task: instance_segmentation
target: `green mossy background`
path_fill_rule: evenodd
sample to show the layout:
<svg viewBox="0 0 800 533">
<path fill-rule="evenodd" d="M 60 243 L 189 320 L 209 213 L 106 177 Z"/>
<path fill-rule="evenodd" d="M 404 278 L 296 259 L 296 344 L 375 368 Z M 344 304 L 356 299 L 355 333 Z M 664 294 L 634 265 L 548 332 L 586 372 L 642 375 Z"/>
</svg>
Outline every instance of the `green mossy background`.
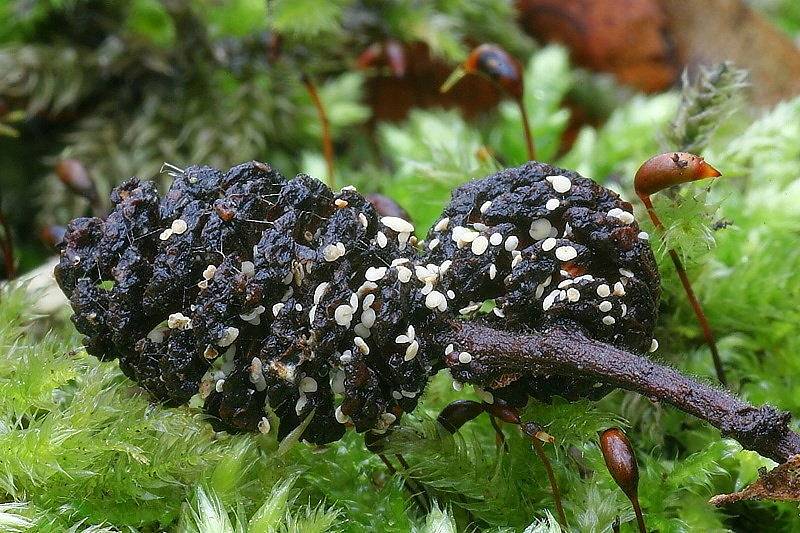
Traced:
<svg viewBox="0 0 800 533">
<path fill-rule="evenodd" d="M 19 136 L 0 140 L 4 205 L 19 226 L 31 212 L 7 207 L 32 202 L 42 222 L 62 221 L 86 209 L 46 173 L 56 157 L 77 157 L 89 166 L 103 193 L 130 174 L 156 178 L 162 162 L 226 165 L 253 158 L 269 161 L 288 175 L 301 170 L 322 178 L 325 173 L 316 114 L 298 78 L 298 68 L 317 77 L 337 144 L 337 183 L 388 194 L 407 208 L 421 234 L 435 219 L 455 185 L 526 160 L 519 113 L 511 101 L 469 122 L 457 110 L 417 109 L 400 123 L 373 123 L 364 98 L 365 74 L 346 67 L 342 52 L 355 44 L 344 20 L 354 6 L 382 15 L 395 38 L 425 42 L 438 56 L 455 63 L 467 54 L 464 38 L 499 41 L 525 61 L 526 101 L 541 159 L 577 170 L 633 199 L 631 177 L 641 162 L 659 151 L 689 146 L 705 155 L 725 177 L 689 185 L 655 198 L 667 226 L 664 245 L 637 204 L 637 219 L 650 234 L 661 266 L 664 292 L 655 358 L 712 383 L 712 362 L 666 253 L 668 245 L 679 249 L 717 336 L 732 389 L 753 403 L 770 403 L 800 416 L 800 247 L 800 98 L 766 110 L 749 110 L 741 72 L 711 68 L 685 89 L 648 97 L 623 91 L 607 80 L 573 68 L 564 49 L 536 46 L 515 28 L 507 2 L 393 2 L 383 5 L 345 0 L 319 4 L 310 0 L 274 1 L 268 14 L 262 2 L 95 2 L 52 0 L 37 3 L 0 1 L 0 95 L 17 106 L 2 119 L 3 132 Z M 192 405 L 169 410 L 153 403 L 112 364 L 86 356 L 64 310 L 51 317 L 38 314 L 34 295 L 21 286 L 5 286 L 0 294 L 0 502 L 0 531 L 270 532 L 275 531 L 502 531 L 559 532 L 545 470 L 519 432 L 507 426 L 508 453 L 498 451 L 488 419 L 478 419 L 455 436 L 443 435 L 434 420 L 439 410 L 454 398 L 476 398 L 469 386 L 457 394 L 444 374 L 433 379 L 418 410 L 405 418 L 389 445 L 412 464 L 411 475 L 435 497 L 435 508 L 425 514 L 354 433 L 322 449 L 270 435 L 216 435 Z M 769 462 L 681 412 L 618 390 L 599 402 L 529 404 L 524 417 L 542 424 L 557 442 L 546 448 L 560 485 L 571 531 L 609 531 L 618 515 L 624 531 L 634 531 L 630 506 L 606 471 L 596 443 L 598 431 L 614 425 L 625 427 L 635 446 L 641 469 L 640 497 L 650 531 L 791 531 L 800 529 L 797 504 L 743 503 L 720 511 L 705 503 L 712 494 L 743 488 Z M 557 149 L 570 115 L 564 101 L 595 90 L 608 118 L 600 128 L 584 127 L 566 154 Z M 266 65 L 251 48 L 270 28 L 286 34 L 288 43 L 306 51 L 282 64 Z M 787 31 L 799 31 L 800 17 L 792 2 L 759 2 Z M 35 266 L 47 254 L 33 239 L 21 240 L 22 268 Z M 100 36 L 78 40 L 82 23 L 102 22 Z M 223 62 L 212 55 L 219 42 L 234 50 Z M 39 131 L 45 114 L 53 120 L 45 142 Z M 89 8 L 97 17 L 87 22 L 74 14 Z"/>
</svg>

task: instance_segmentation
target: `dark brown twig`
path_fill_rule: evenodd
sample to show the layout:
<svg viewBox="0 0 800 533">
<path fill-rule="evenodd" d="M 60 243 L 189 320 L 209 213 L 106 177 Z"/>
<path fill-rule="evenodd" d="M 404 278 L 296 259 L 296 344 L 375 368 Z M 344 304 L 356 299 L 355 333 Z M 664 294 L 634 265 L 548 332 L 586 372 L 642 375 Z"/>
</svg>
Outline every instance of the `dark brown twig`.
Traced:
<svg viewBox="0 0 800 533">
<path fill-rule="evenodd" d="M 456 321 L 448 340 L 468 350 L 473 356 L 472 362 L 464 367 L 454 367 L 450 369 L 455 379 L 488 387 L 498 375 L 511 374 L 535 375 L 544 373 L 586 377 L 624 389 L 639 393 L 654 401 L 666 402 L 707 422 L 721 431 L 724 436 L 736 439 L 746 448 L 782 463 L 793 455 L 800 453 L 800 436 L 789 428 L 790 414 L 769 406 L 755 407 L 723 390 L 717 389 L 682 375 L 674 369 L 661 365 L 647 358 L 590 338 L 578 325 L 569 323 L 540 332 L 506 332 L 482 325 Z"/>
</svg>

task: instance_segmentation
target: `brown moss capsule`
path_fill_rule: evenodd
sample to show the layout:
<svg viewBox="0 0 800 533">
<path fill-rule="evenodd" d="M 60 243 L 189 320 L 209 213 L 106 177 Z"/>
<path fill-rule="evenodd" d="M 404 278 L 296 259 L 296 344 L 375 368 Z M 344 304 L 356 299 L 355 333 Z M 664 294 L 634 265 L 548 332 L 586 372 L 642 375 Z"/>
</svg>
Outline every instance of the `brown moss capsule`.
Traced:
<svg viewBox="0 0 800 533">
<path fill-rule="evenodd" d="M 640 167 L 635 176 L 634 185 L 637 195 L 641 198 L 651 195 L 670 186 L 711 177 L 719 177 L 721 173 L 699 156 L 684 152 L 669 152 L 655 156 L 648 160 Z"/>
<path fill-rule="evenodd" d="M 389 197 L 378 193 L 366 194 L 366 198 L 369 202 L 381 216 L 388 216 L 397 217 L 408 221 L 412 221 L 409 215 L 399 204 Z"/>
<path fill-rule="evenodd" d="M 670 186 L 711 177 L 717 177 L 722 174 L 698 155 L 682 152 L 668 152 L 653 157 L 644 163 L 637 172 L 634 179 L 634 189 L 646 208 L 650 218 L 656 228 L 663 231 L 664 226 L 657 214 L 651 200 L 650 195 Z M 694 292 L 687 274 L 678 255 L 674 249 L 670 249 L 669 254 L 678 274 L 685 292 L 702 330 L 705 340 L 711 352 L 718 380 L 725 386 L 727 382 L 713 332 L 700 303 Z"/>
<path fill-rule="evenodd" d="M 79 161 L 75 159 L 62 159 L 56 166 L 55 171 L 60 181 L 70 189 L 73 193 L 85 197 L 94 204 L 98 199 L 95 184 L 84 165 Z"/>
<path fill-rule="evenodd" d="M 479 74 L 488 78 L 500 87 L 514 99 L 519 108 L 522 119 L 528 156 L 530 160 L 535 159 L 535 149 L 528 117 L 523 102 L 524 85 L 522 64 L 497 44 L 485 43 L 475 48 L 461 65 L 455 69 L 441 87 L 441 92 L 447 92 L 462 78 L 468 74 Z"/>
<path fill-rule="evenodd" d="M 623 431 L 618 428 L 610 428 L 601 433 L 599 443 L 606 465 L 614 480 L 630 500 L 633 506 L 640 532 L 645 532 L 646 530 L 638 498 L 639 471 L 634 451 L 629 440 Z"/>
<path fill-rule="evenodd" d="M 49 225 L 41 229 L 40 238 L 45 245 L 51 248 L 57 248 L 63 241 L 66 233 L 66 229 L 64 226 L 56 225 Z"/>
</svg>

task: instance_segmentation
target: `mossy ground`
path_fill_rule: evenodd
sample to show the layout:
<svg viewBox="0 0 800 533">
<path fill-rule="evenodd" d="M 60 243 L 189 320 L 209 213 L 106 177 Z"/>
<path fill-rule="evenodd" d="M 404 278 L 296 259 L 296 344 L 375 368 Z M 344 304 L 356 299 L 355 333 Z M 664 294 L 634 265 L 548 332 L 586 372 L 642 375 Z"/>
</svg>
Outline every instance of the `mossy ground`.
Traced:
<svg viewBox="0 0 800 533">
<path fill-rule="evenodd" d="M 352 433 L 323 449 L 266 435 L 216 435 L 193 406 L 169 409 L 154 404 L 111 363 L 101 363 L 81 351 L 79 338 L 65 317 L 34 317 L 33 294 L 6 287 L 0 295 L 0 492 L 0 531 L 250 531 L 463 531 L 471 519 L 483 531 L 559 531 L 544 468 L 515 428 L 507 427 L 508 453 L 498 451 L 488 419 L 471 422 L 455 438 L 441 434 L 434 421 L 437 412 L 452 399 L 475 397 L 469 387 L 457 394 L 444 374 L 433 380 L 418 411 L 407 417 L 390 442 L 392 452 L 402 452 L 412 466 L 412 474 L 435 498 L 436 506 L 429 514 L 420 510 L 403 487 L 363 445 L 362 437 Z M 664 295 L 657 335 L 661 347 L 654 357 L 711 383 L 714 367 L 666 252 L 667 245 L 679 249 L 717 336 L 732 389 L 752 402 L 772 404 L 800 415 L 800 305 L 800 248 L 800 98 L 761 113 L 740 111 L 707 138 L 702 154 L 724 174 L 720 180 L 693 184 L 657 197 L 656 204 L 668 228 L 664 245 L 654 229 L 647 226 L 660 260 Z M 622 531 L 634 531 L 629 504 L 607 473 L 596 443 L 597 431 L 613 425 L 625 426 L 637 452 L 642 474 L 640 494 L 649 529 L 661 531 L 788 531 L 800 528 L 796 504 L 748 503 L 719 511 L 705 503 L 712 494 L 742 488 L 769 462 L 681 412 L 617 391 L 599 402 L 531 404 L 524 417 L 542 423 L 557 443 L 546 448 L 561 486 L 570 527 L 582 531 L 609 531 L 616 516 L 622 517 Z M 377 127 L 378 148 L 387 165 L 357 165 L 348 157 L 338 161 L 338 183 L 354 182 L 364 192 L 379 189 L 401 201 L 421 230 L 433 221 L 456 184 L 526 160 L 518 112 L 509 102 L 491 116 L 469 124 L 455 111 L 414 111 L 406 122 Z M 635 96 L 616 108 L 602 128 L 583 128 L 570 152 L 558 154 L 557 142 L 567 125 L 564 97 L 578 81 L 563 49 L 545 47 L 526 62 L 526 100 L 542 158 L 591 176 L 633 200 L 631 178 L 641 161 L 669 146 L 664 139 L 681 101 L 676 92 L 651 97 Z M 322 88 L 342 137 L 366 118 L 358 102 L 363 78 L 348 74 Z M 310 114 L 291 165 L 322 176 L 324 168 Z M 644 212 L 637 209 L 637 219 L 648 226 Z M 277 166 L 288 156 L 281 150 Z"/>
</svg>

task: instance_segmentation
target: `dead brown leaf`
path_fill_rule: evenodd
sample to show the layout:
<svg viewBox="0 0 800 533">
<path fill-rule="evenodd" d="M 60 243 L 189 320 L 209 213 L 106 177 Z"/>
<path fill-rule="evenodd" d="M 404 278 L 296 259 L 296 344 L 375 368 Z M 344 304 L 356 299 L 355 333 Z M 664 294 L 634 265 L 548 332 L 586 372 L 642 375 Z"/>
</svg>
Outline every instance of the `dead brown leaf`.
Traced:
<svg viewBox="0 0 800 533">
<path fill-rule="evenodd" d="M 800 455 L 794 455 L 787 461 L 768 472 L 760 470 L 758 479 L 741 491 L 729 494 L 723 494 L 712 497 L 708 502 L 716 506 L 722 506 L 745 500 L 766 500 L 789 501 L 800 501 Z"/>
</svg>

